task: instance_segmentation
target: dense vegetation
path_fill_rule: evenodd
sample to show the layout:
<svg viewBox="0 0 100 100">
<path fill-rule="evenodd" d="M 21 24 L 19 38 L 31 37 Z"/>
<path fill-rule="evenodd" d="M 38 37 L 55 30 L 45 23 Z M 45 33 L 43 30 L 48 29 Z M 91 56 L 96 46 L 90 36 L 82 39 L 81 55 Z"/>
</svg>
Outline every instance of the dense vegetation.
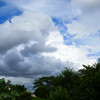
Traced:
<svg viewBox="0 0 100 100">
<path fill-rule="evenodd" d="M 35 92 L 36 96 L 40 97 L 41 98 L 45 98 L 49 100 L 100 100 L 100 63 L 96 64 L 95 64 L 91 66 L 90 65 L 88 66 L 83 65 L 84 68 L 79 70 L 79 71 L 76 72 L 71 69 L 66 68 L 61 74 L 55 77 L 56 76 L 44 77 L 40 78 L 35 80 L 34 85 L 35 90 L 36 88 Z M 65 99 L 66 98 L 68 99 Z"/>
<path fill-rule="evenodd" d="M 65 70 L 63 70 L 61 74 L 57 75 L 58 76 L 42 77 L 40 78 L 35 80 L 34 85 L 35 92 L 34 92 L 37 97 L 32 98 L 31 93 L 27 91 L 27 89 L 23 86 L 25 85 L 12 85 L 10 81 L 7 81 L 7 83 L 4 79 L 0 79 L 0 100 L 99 100 L 100 98 L 100 63 L 90 66 L 90 65 L 87 66 L 83 65 L 84 68 L 77 71 L 72 70 L 72 69 L 65 68 Z"/>
<path fill-rule="evenodd" d="M 1 79 L 0 80 L 0 100 L 31 100 L 32 96 L 31 98 L 31 93 L 27 91 L 25 87 L 23 86 L 25 85 L 12 85 L 10 81 L 7 81 L 7 82 L 3 79 L 5 78 Z"/>
</svg>

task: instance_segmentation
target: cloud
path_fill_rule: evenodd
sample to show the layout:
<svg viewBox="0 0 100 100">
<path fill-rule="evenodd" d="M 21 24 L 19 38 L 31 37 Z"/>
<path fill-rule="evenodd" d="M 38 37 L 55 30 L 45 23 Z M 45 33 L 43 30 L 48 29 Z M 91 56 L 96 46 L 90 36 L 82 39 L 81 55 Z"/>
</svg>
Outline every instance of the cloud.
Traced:
<svg viewBox="0 0 100 100">
<path fill-rule="evenodd" d="M 35 0 L 27 0 L 29 1 L 25 0 L 16 0 L 18 1 L 14 0 L 12 1 L 10 0 L 6 0 L 11 3 L 11 4 L 16 6 L 22 10 L 26 11 L 25 10 L 31 11 L 42 12 L 50 16 L 55 17 L 62 17 L 66 16 L 68 18 L 74 16 L 74 14 L 75 14 L 73 10 L 70 6 L 70 1 L 68 0 L 49 0 L 51 1 L 45 0 L 37 0 L 39 1 Z"/>
<path fill-rule="evenodd" d="M 57 51 L 56 52 L 48 53 L 44 53 L 45 56 L 49 56 L 53 57 L 52 56 L 56 58 L 57 59 L 61 59 L 62 62 L 66 61 L 64 62 L 66 62 L 68 61 L 73 63 L 74 64 L 70 65 L 71 68 L 71 66 L 77 69 L 82 68 L 82 65 L 85 64 L 93 64 L 91 63 L 96 62 L 95 59 L 91 58 L 93 59 L 87 57 L 87 56 L 89 53 L 87 49 L 85 48 L 83 47 L 85 46 L 81 47 L 82 46 L 78 47 L 73 41 L 73 44 L 71 45 L 66 45 L 65 46 L 64 41 L 61 34 L 58 32 L 54 32 L 56 33 L 52 33 L 48 36 L 48 40 L 49 41 L 45 42 L 53 47 L 56 47 L 57 49 Z M 67 67 L 67 63 L 66 64 Z"/>
<path fill-rule="evenodd" d="M 99 43 L 100 37 L 99 33 L 100 35 L 100 23 L 99 19 L 100 15 L 100 1 L 98 0 L 72 0 L 71 3 L 71 4 L 73 7 L 74 8 L 80 12 L 77 18 L 72 20 L 70 23 L 65 23 L 65 25 L 67 28 L 67 32 L 72 35 L 74 35 L 73 40 L 73 41 L 77 42 L 75 41 L 78 41 L 78 47 L 80 47 L 86 49 L 87 52 L 88 50 L 88 54 L 86 55 L 90 54 L 88 55 L 95 54 L 99 54 L 100 48 L 98 47 L 100 47 Z"/>
<path fill-rule="evenodd" d="M 41 55 L 32 55 L 28 57 L 24 57 L 20 54 L 19 53 L 17 50 L 13 49 L 9 51 L 8 50 L 7 55 L 6 53 L 4 57 L 0 57 L 2 58 L 0 61 L 1 62 L 3 63 L 0 63 L 0 75 L 16 77 L 24 77 L 28 78 L 37 77 L 39 75 L 53 75 L 57 73 L 57 72 L 59 73 L 63 67 L 61 67 L 65 65 L 61 62 L 62 61 L 56 59 L 53 57 L 45 57 Z"/>
<path fill-rule="evenodd" d="M 28 0 L 30 1 L 24 0 L 16 0 L 10 1 L 12 0 L 7 0 L 7 3 L 11 4 L 19 9 L 23 10 L 22 14 L 18 16 L 13 16 L 12 20 L 11 18 L 11 23 L 8 21 L 2 24 L 0 24 L 0 75 L 2 76 L 9 77 L 9 79 L 13 79 L 15 77 L 20 80 L 17 81 L 15 78 L 15 83 L 20 81 L 22 79 L 24 84 L 30 84 L 28 83 L 33 81 L 31 80 L 39 77 L 42 76 L 56 75 L 54 74 L 60 73 L 64 66 L 70 67 L 74 67 L 74 69 L 77 69 L 82 68 L 81 64 L 90 64 L 94 62 L 96 62 L 95 58 L 88 57 L 88 54 L 92 53 L 96 53 L 100 50 L 95 49 L 100 45 L 96 45 L 99 40 L 99 20 L 98 22 L 99 17 L 99 13 L 95 12 L 91 13 L 90 9 L 88 14 L 85 9 L 84 11 L 84 5 L 89 5 L 90 4 L 86 2 L 86 0 L 83 6 L 83 3 L 78 0 L 74 0 L 77 2 L 72 1 L 60 0 L 53 0 L 49 1 L 45 0 Z M 71 39 L 73 41 L 71 45 L 68 45 L 64 44 L 66 40 L 63 40 L 63 36 L 58 30 L 51 18 L 52 17 L 60 17 L 62 22 L 62 27 L 64 23 L 67 30 L 63 31 L 67 34 L 72 35 L 74 34 L 76 37 L 73 36 Z M 81 42 L 78 46 L 76 42 L 76 41 Z M 80 5 L 76 7 L 77 3 L 79 5 L 81 3 L 82 7 L 82 9 Z M 88 9 L 91 8 L 91 4 L 89 7 L 86 8 Z M 66 21 L 66 19 L 70 19 L 70 21 Z M 92 39 L 95 37 L 97 39 Z M 95 48 L 93 47 L 95 44 Z M 91 49 L 90 51 L 87 49 Z M 95 21 L 93 20 L 96 19 Z M 92 40 L 93 42 L 90 41 Z"/>
<path fill-rule="evenodd" d="M 20 16 L 15 17 L 12 19 L 12 23 L 10 23 L 7 21 L 3 24 L 0 25 L 0 35 L 1 33 L 0 40 L 0 51 L 2 51 L 3 52 L 8 50 L 15 46 L 20 45 L 18 44 L 26 43 L 31 40 L 37 41 L 37 40 L 39 41 L 43 39 L 48 35 L 50 31 L 53 31 L 54 27 L 54 25 L 50 17 L 46 15 L 41 14 L 43 13 L 37 13 L 25 12 Z"/>
<path fill-rule="evenodd" d="M 55 73 L 59 73 L 63 68 L 63 66 L 70 66 L 72 67 L 77 66 L 78 68 L 84 63 L 86 64 L 94 60 L 89 60 L 87 56 L 85 56 L 89 53 L 87 51 L 81 48 L 77 47 L 73 44 L 72 46 L 64 45 L 64 42 L 63 37 L 60 33 L 56 28 L 50 17 L 41 13 L 24 12 L 22 15 L 14 17 L 12 20 L 12 23 L 9 23 L 8 21 L 3 24 L 0 25 L 1 32 L 0 43 L 0 51 L 1 55 L 0 66 L 0 74 L 3 76 L 22 77 L 31 78 L 35 76 L 36 77 L 39 75 L 54 75 Z M 5 29 L 6 27 L 7 31 Z"/>
<path fill-rule="evenodd" d="M 10 21 L 10 19 L 14 16 L 20 15 L 22 12 L 21 10 L 14 5 L 10 4 L 7 2 L 5 1 L 7 0 L 0 0 L 0 24 L 4 23 L 7 19 L 8 20 Z"/>
<path fill-rule="evenodd" d="M 0 25 L 0 35 L 1 33 L 0 42 L 0 75 L 4 76 L 18 77 L 24 77 L 29 78 L 36 77 L 39 75 L 51 75 L 61 71 L 63 65 L 65 64 L 60 60 L 56 59 L 53 57 L 46 57 L 41 54 L 44 52 L 54 52 L 57 50 L 56 48 L 49 45 L 46 45 L 47 38 L 52 31 L 56 31 L 56 28 L 50 17 L 41 13 L 24 12 L 22 15 L 18 16 L 16 16 L 11 19 L 12 23 L 10 23 L 7 21 L 4 23 Z"/>
<path fill-rule="evenodd" d="M 87 57 L 86 56 L 86 51 L 82 51 L 81 49 L 74 46 L 75 45 L 71 46 L 64 45 L 63 37 L 62 36 L 58 30 L 56 28 L 50 17 L 41 13 L 24 12 L 22 15 L 12 18 L 12 23 L 10 23 L 7 21 L 4 23 L 0 25 L 1 36 L 0 39 L 0 54 L 1 52 L 0 59 L 0 75 L 5 76 L 20 77 L 29 78 L 36 77 L 42 75 L 53 75 L 60 72 L 63 68 L 63 66 L 74 66 L 74 63 L 76 63 L 76 66 L 82 62 L 85 57 L 85 61 L 89 61 Z M 80 54 L 82 56 L 76 55 L 80 53 Z M 80 59 L 81 56 L 81 61 Z M 6 31 L 5 29 L 6 27 Z"/>
<path fill-rule="evenodd" d="M 74 7 L 75 5 L 75 8 L 80 9 L 82 12 L 87 13 L 91 13 L 99 9 L 100 9 L 100 1 L 98 0 L 80 0 L 82 1 L 78 0 L 72 0 L 71 3 Z"/>
<path fill-rule="evenodd" d="M 78 38 L 82 36 L 82 37 L 85 36 L 89 35 L 90 34 L 95 34 L 99 32 L 100 28 L 100 24 L 99 20 L 100 14 L 100 1 L 98 0 L 80 0 L 82 1 L 78 0 L 72 0 L 71 3 L 74 8 L 80 11 L 80 12 L 79 16 L 77 20 L 72 20 L 70 24 L 69 22 L 67 25 L 68 31 L 70 34 L 76 34 Z"/>
<path fill-rule="evenodd" d="M 44 42 L 44 41 L 39 42 L 41 43 L 36 43 L 30 46 L 28 46 L 26 45 L 23 50 L 19 51 L 25 56 L 30 56 L 31 55 L 40 53 L 45 52 L 52 52 L 56 51 L 56 48 L 50 46 L 46 46 Z"/>
<path fill-rule="evenodd" d="M 74 20 L 70 23 L 66 25 L 68 29 L 68 32 L 71 34 L 76 34 L 78 39 L 79 38 L 80 38 L 84 36 L 85 37 L 91 34 L 97 34 L 99 32 L 100 28 L 100 24 L 99 19 L 100 15 L 99 12 L 93 12 L 92 14 L 88 14 L 81 16 L 79 20 Z"/>
</svg>

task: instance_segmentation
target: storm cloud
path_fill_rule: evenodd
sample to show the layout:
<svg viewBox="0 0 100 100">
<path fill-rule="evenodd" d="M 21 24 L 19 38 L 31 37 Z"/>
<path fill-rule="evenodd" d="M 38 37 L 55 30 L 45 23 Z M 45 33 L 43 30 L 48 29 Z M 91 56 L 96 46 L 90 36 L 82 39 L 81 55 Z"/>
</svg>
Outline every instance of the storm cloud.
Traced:
<svg viewBox="0 0 100 100">
<path fill-rule="evenodd" d="M 23 50 L 20 51 L 22 55 L 23 54 L 25 56 L 31 56 L 32 54 L 36 54 L 44 52 L 53 52 L 57 50 L 55 47 L 51 47 L 50 45 L 48 46 L 45 45 L 44 41 L 42 42 L 41 40 L 41 42 L 33 44 L 34 45 L 28 46 L 26 45 Z"/>
<path fill-rule="evenodd" d="M 3 62 L 2 64 L 0 63 L 0 75 L 8 76 L 19 77 L 24 77 L 28 78 L 33 77 L 37 75 L 52 75 L 56 73 L 56 72 L 60 72 L 62 68 L 63 65 L 64 67 L 64 65 L 60 60 L 56 60 L 55 58 L 50 57 L 46 57 L 36 54 L 38 55 L 33 55 L 26 57 L 25 58 L 14 49 L 15 50 L 12 50 L 8 52 L 5 55 L 0 62 Z"/>
<path fill-rule="evenodd" d="M 43 53 L 49 53 L 56 52 L 57 48 L 46 44 L 47 38 L 51 32 L 56 31 L 56 28 L 50 17 L 44 14 L 40 13 L 24 12 L 23 14 L 19 16 L 14 16 L 16 17 L 12 18 L 11 23 L 8 21 L 0 25 L 0 65 L 0 74 L 1 76 L 18 77 L 30 78 L 45 75 L 53 75 L 58 72 L 59 73 L 64 65 L 64 63 L 59 59 L 57 59 L 53 57 L 48 57 L 43 55 Z"/>
</svg>

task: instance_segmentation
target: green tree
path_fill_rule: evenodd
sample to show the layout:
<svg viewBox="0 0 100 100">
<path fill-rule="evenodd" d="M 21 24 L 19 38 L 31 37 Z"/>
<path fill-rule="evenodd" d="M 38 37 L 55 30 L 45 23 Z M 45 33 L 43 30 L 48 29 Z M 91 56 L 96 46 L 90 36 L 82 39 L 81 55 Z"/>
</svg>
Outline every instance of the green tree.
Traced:
<svg viewBox="0 0 100 100">
<path fill-rule="evenodd" d="M 35 92 L 36 94 L 39 93 L 37 96 L 43 97 L 41 96 L 46 97 L 50 92 L 50 91 L 54 92 L 55 95 L 56 88 L 59 87 L 63 89 L 66 89 L 68 94 L 70 98 L 70 100 L 99 100 L 100 98 L 100 63 L 96 64 L 91 65 L 93 66 L 87 65 L 89 66 L 83 65 L 83 69 L 80 69 L 80 70 L 76 72 L 71 69 L 65 68 L 67 69 L 63 70 L 61 74 L 54 77 L 55 76 L 49 77 L 44 77 L 40 78 L 35 81 L 35 85 L 34 87 L 36 88 Z M 58 97 L 60 96 L 57 93 Z M 46 93 L 45 94 L 45 95 L 42 94 Z M 55 99 L 58 100 L 60 99 Z M 64 100 L 63 98 L 62 100 Z"/>
<path fill-rule="evenodd" d="M 83 65 L 84 68 L 80 70 L 79 69 L 80 77 L 80 85 L 78 87 L 74 87 L 73 91 L 72 89 L 73 97 L 74 99 L 72 100 L 99 100 L 100 96 L 100 64 L 93 64 L 92 66 L 88 65 L 89 66 Z"/>
<path fill-rule="evenodd" d="M 35 80 L 34 85 L 34 87 L 33 87 L 35 90 L 35 92 L 34 92 L 36 96 L 43 98 L 47 98 L 47 97 L 49 93 L 53 88 L 52 81 L 54 78 L 54 76 L 49 76 L 51 77 L 43 77 Z"/>
<path fill-rule="evenodd" d="M 0 100 L 31 100 L 31 93 L 29 92 L 27 92 L 26 88 L 24 86 L 18 85 L 13 85 L 12 86 L 11 81 L 8 80 L 7 83 L 4 78 L 2 79 L 0 79 Z"/>
<path fill-rule="evenodd" d="M 69 96 L 66 89 L 64 89 L 60 87 L 58 87 L 58 89 L 57 87 L 55 91 L 52 91 L 49 93 L 48 100 L 70 100 Z"/>
</svg>

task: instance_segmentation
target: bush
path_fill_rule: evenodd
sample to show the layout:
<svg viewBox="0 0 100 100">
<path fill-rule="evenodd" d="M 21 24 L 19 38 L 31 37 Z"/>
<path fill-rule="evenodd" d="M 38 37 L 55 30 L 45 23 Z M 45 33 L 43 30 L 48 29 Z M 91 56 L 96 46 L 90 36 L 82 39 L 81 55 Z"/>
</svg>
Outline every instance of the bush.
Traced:
<svg viewBox="0 0 100 100">
<path fill-rule="evenodd" d="M 51 90 L 51 87 L 46 86 L 42 86 L 38 88 L 37 88 L 34 93 L 37 97 L 43 98 L 47 98 L 47 97 L 49 94 Z"/>
<path fill-rule="evenodd" d="M 28 90 L 23 86 L 25 85 L 12 85 L 10 81 L 8 81 L 6 82 L 4 78 L 2 79 L 0 79 L 0 100 L 31 100 L 32 96 L 31 98 L 31 93 L 26 91 Z"/>
<path fill-rule="evenodd" d="M 46 99 L 35 97 L 33 97 L 32 100 L 48 100 Z"/>
<path fill-rule="evenodd" d="M 48 100 L 69 100 L 69 96 L 66 89 L 64 89 L 60 87 L 59 87 L 55 90 L 57 91 L 52 92 L 54 91 L 51 91 L 48 97 Z"/>
<path fill-rule="evenodd" d="M 16 99 L 17 100 L 31 100 L 32 99 L 31 94 L 30 92 L 26 91 L 22 92 L 20 94 Z"/>
</svg>

